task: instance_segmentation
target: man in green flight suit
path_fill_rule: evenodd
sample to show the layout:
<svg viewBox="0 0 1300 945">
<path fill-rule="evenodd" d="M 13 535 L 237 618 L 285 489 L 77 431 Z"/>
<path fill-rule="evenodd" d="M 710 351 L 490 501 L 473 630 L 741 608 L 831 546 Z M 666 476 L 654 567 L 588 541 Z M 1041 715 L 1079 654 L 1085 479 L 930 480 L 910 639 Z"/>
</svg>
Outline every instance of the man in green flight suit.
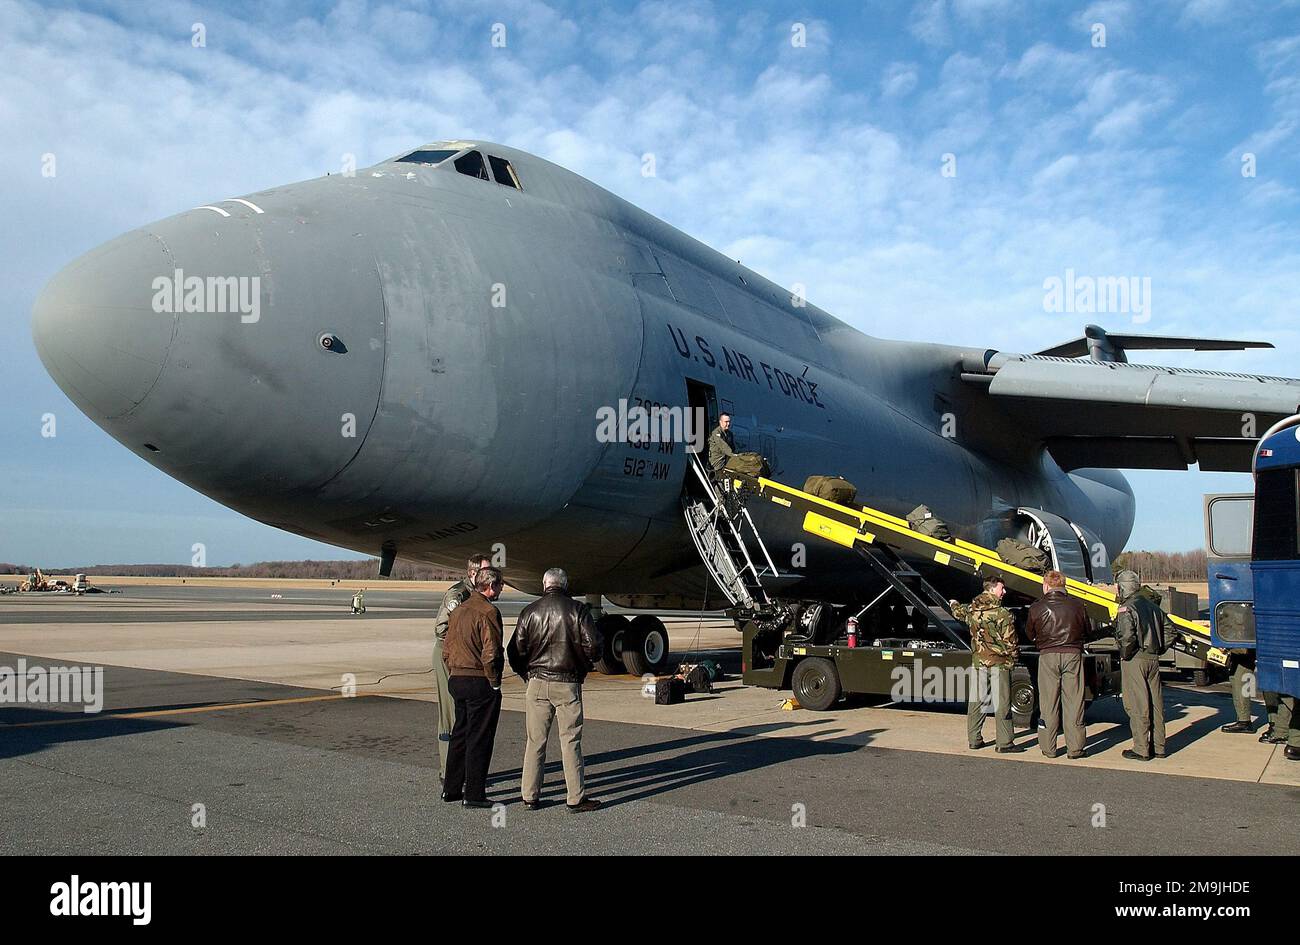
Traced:
<svg viewBox="0 0 1300 945">
<path fill-rule="evenodd" d="M 1254 693 L 1254 685 L 1256 661 L 1254 650 L 1230 650 L 1229 661 L 1232 668 L 1231 677 L 1232 700 L 1236 717 L 1235 721 L 1221 726 L 1221 730 L 1227 733 L 1252 733 L 1254 729 L 1252 714 L 1252 697 Z"/>
<path fill-rule="evenodd" d="M 443 659 L 442 647 L 447 633 L 451 613 L 474 592 L 474 580 L 480 568 L 491 566 L 491 560 L 487 555 L 477 554 L 468 559 L 466 577 L 452 585 L 445 593 L 435 621 L 435 638 L 433 652 L 437 693 L 438 715 L 437 741 L 439 758 L 439 777 L 441 782 L 445 777 L 450 736 L 455 722 L 455 710 L 454 701 L 448 689 L 449 674 Z"/>
<path fill-rule="evenodd" d="M 1001 604 L 1006 591 L 1005 583 L 1000 577 L 990 577 L 984 581 L 984 589 L 968 606 L 951 601 L 953 614 L 970 628 L 973 660 L 968 689 L 968 745 L 973 751 L 984 747 L 983 730 L 986 706 L 990 701 L 995 722 L 997 753 L 1021 752 L 1025 749 L 1013 745 L 1014 731 L 1011 710 L 1010 685 L 1011 674 L 1018 659 L 1019 645 L 1013 614 Z"/>
<path fill-rule="evenodd" d="M 720 476 L 729 457 L 733 456 L 735 452 L 734 435 L 731 431 L 731 415 L 725 412 L 720 414 L 718 423 L 711 433 L 708 442 L 707 459 L 708 465 L 715 479 Z"/>
<path fill-rule="evenodd" d="M 1152 757 L 1163 758 L 1167 751 L 1159 657 L 1166 651 L 1175 627 L 1167 614 L 1140 591 L 1142 587 L 1139 576 L 1133 571 L 1125 570 L 1116 575 L 1118 606 L 1114 635 L 1120 651 L 1123 704 L 1130 718 L 1133 746 L 1122 751 L 1122 757 L 1132 760 L 1150 761 Z"/>
</svg>

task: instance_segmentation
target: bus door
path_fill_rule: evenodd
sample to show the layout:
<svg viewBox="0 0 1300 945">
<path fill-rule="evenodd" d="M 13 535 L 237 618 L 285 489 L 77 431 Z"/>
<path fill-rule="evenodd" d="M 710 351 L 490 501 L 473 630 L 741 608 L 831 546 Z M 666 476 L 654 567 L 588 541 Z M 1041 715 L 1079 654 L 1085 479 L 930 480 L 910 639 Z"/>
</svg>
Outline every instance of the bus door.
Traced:
<svg viewBox="0 0 1300 945">
<path fill-rule="evenodd" d="M 1254 649 L 1255 643 L 1254 595 L 1252 572 L 1250 568 L 1253 526 L 1254 493 L 1241 494 L 1213 494 L 1204 497 L 1204 523 L 1206 539 L 1211 637 L 1216 646 L 1226 649 Z"/>
</svg>

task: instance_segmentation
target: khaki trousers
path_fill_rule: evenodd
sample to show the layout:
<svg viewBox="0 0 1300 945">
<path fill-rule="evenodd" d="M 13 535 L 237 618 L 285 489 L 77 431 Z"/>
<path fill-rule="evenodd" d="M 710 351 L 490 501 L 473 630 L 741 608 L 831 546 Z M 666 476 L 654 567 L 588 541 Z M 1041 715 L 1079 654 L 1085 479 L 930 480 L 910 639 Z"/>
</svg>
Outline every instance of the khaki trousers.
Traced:
<svg viewBox="0 0 1300 945">
<path fill-rule="evenodd" d="M 440 778 L 445 781 L 447 761 L 450 739 L 455 723 L 455 704 L 448 687 L 449 679 L 448 671 L 443 659 L 442 641 L 435 637 L 433 653 L 437 696 L 438 716 L 437 743 Z"/>
<path fill-rule="evenodd" d="M 1276 692 L 1266 691 L 1262 693 L 1268 715 L 1268 723 L 1273 726 L 1275 737 L 1286 737 L 1293 724 L 1291 705 L 1283 702 L 1283 696 Z M 1299 719 L 1296 725 L 1300 725 Z"/>
<path fill-rule="evenodd" d="M 524 800 L 533 801 L 540 799 L 549 736 L 553 720 L 558 720 L 559 736 L 567 794 L 566 803 L 571 806 L 579 804 L 585 797 L 584 763 L 581 745 L 583 721 L 582 684 L 557 682 L 533 678 L 528 681 L 525 698 L 527 742 L 524 755 L 521 794 Z"/>
<path fill-rule="evenodd" d="M 1294 696 L 1284 694 L 1279 696 L 1279 707 L 1278 711 L 1279 725 L 1284 713 L 1289 727 L 1281 731 L 1287 735 L 1287 746 L 1293 748 L 1300 749 L 1300 699 Z"/>
<path fill-rule="evenodd" d="M 968 745 L 973 748 L 983 742 L 983 728 L 986 712 L 995 718 L 996 747 L 1004 748 L 1012 746 L 1014 737 L 1010 697 L 1010 685 L 1011 667 L 1002 665 L 982 666 L 977 657 L 971 670 L 968 697 Z"/>
<path fill-rule="evenodd" d="M 1134 752 L 1145 758 L 1150 757 L 1153 751 L 1160 756 L 1167 750 L 1162 692 L 1158 656 L 1140 651 L 1131 660 L 1121 661 L 1122 693 L 1124 706 L 1129 716 Z"/>
<path fill-rule="evenodd" d="M 1063 727 L 1068 754 L 1074 755 L 1083 754 L 1086 743 L 1086 731 L 1084 723 L 1084 688 L 1083 657 L 1081 653 L 1042 653 L 1039 658 L 1038 677 L 1039 701 L 1042 724 L 1039 730 L 1040 749 L 1046 754 L 1055 755 L 1058 737 Z"/>
</svg>

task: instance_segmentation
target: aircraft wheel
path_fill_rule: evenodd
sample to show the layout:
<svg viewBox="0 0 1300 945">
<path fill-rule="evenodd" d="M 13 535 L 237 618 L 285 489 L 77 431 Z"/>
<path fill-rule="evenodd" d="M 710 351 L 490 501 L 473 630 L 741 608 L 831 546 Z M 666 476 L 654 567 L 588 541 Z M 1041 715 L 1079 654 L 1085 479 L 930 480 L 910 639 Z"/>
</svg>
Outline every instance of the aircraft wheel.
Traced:
<svg viewBox="0 0 1300 945">
<path fill-rule="evenodd" d="M 819 657 L 809 657 L 798 663 L 792 675 L 792 689 L 795 697 L 801 707 L 815 711 L 824 711 L 829 709 L 840 699 L 842 688 L 837 668 L 832 661 Z"/>
<path fill-rule="evenodd" d="M 1035 728 L 1039 714 L 1038 697 L 1033 678 L 1026 667 L 1016 667 L 1011 675 L 1010 696 L 1013 724 L 1022 729 Z"/>
<path fill-rule="evenodd" d="M 628 673 L 638 676 L 661 673 L 667 667 L 669 656 L 669 637 L 663 621 L 651 615 L 639 615 L 632 620 L 623 638 L 622 661 Z"/>
<path fill-rule="evenodd" d="M 630 622 L 626 616 L 615 614 L 605 614 L 597 622 L 597 627 L 603 638 L 602 652 L 595 665 L 596 671 L 606 675 L 620 675 L 626 672 L 623 660 L 623 651 L 625 638 Z"/>
</svg>

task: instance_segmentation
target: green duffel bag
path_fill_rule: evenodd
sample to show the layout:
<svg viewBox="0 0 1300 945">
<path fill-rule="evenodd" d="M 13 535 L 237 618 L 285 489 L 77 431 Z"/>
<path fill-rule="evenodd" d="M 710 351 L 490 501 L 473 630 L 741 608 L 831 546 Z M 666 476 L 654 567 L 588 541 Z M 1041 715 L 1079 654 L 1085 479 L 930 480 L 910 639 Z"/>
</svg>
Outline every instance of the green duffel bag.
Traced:
<svg viewBox="0 0 1300 945">
<path fill-rule="evenodd" d="M 997 543 L 996 550 L 999 556 L 1004 562 L 1020 568 L 1040 574 L 1045 574 L 1050 566 L 1050 558 L 1046 552 L 1019 540 L 1010 538 L 1003 538 Z"/>
<path fill-rule="evenodd" d="M 740 452 L 734 454 L 727 459 L 724 469 L 729 472 L 734 472 L 753 477 L 766 477 L 771 473 L 767 462 L 763 456 L 756 452 Z"/>
<path fill-rule="evenodd" d="M 937 518 L 927 506 L 921 504 L 908 514 L 907 519 L 910 528 L 919 533 L 943 541 L 952 541 L 952 535 L 946 523 L 941 519 Z"/>
<path fill-rule="evenodd" d="M 857 497 L 857 489 L 852 483 L 839 476 L 827 476 L 815 475 L 807 478 L 803 487 L 803 491 L 830 502 L 842 505 L 851 505 Z"/>
</svg>

